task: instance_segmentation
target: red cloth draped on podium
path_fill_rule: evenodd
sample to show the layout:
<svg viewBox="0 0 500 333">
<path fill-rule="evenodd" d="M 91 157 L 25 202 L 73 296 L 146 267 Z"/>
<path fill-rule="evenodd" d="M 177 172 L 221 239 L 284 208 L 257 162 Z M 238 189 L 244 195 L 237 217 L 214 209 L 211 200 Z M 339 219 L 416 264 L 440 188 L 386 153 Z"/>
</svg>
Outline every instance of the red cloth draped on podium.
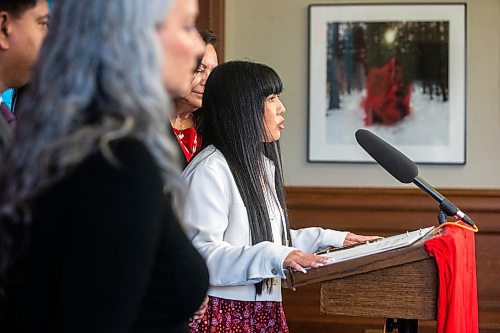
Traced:
<svg viewBox="0 0 500 333">
<path fill-rule="evenodd" d="M 475 248 L 474 232 L 458 227 L 451 225 L 447 225 L 444 229 L 441 234 L 425 242 L 425 247 L 429 254 L 435 258 L 437 264 L 439 279 L 438 305 L 437 316 L 437 333 L 471 333 L 478 332 L 478 314 Z"/>
</svg>

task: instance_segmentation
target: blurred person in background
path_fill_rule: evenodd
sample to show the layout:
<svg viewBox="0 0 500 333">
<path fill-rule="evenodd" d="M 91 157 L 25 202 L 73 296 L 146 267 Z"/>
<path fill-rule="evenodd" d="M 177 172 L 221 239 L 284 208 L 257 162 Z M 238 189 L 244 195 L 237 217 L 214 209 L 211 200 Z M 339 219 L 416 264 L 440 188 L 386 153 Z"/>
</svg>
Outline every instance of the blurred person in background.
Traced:
<svg viewBox="0 0 500 333">
<path fill-rule="evenodd" d="M 205 87 L 208 77 L 212 71 L 218 64 L 217 54 L 214 46 L 217 40 L 215 36 L 212 32 L 203 29 L 200 34 L 206 46 L 203 55 L 200 59 L 192 80 L 190 89 L 187 94 L 175 99 L 175 109 L 172 113 L 170 121 L 173 131 L 185 158 L 186 164 L 188 163 L 201 146 L 202 139 L 197 132 L 193 117 L 193 113 L 202 106 L 202 100 Z"/>
<path fill-rule="evenodd" d="M 12 88 L 18 89 L 26 85 L 30 79 L 33 68 L 38 58 L 39 51 L 48 29 L 49 17 L 49 6 L 47 0 L 0 0 L 0 93 Z M 16 118 L 0 95 L 0 157 L 11 143 L 16 122 Z"/>
<path fill-rule="evenodd" d="M 54 17 L 30 86 L 18 109 L 19 122 L 15 135 L 16 144 L 9 149 L 1 166 L 0 185 L 0 270 L 4 319 L 0 331 L 9 332 L 186 332 L 188 320 L 199 308 L 206 295 L 208 272 L 203 260 L 186 237 L 179 225 L 184 185 L 179 173 L 176 142 L 165 134 L 172 106 L 170 98 L 189 89 L 197 59 L 205 48 L 194 25 L 198 10 L 197 0 L 153 0 L 145 2 L 133 0 L 65 0 L 54 2 Z"/>
</svg>

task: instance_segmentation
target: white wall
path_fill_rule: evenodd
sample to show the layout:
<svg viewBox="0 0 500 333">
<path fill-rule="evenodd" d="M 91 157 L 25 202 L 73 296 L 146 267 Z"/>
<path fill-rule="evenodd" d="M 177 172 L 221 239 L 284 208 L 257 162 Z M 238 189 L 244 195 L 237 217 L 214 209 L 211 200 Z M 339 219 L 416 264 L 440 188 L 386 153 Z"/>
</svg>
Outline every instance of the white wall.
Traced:
<svg viewBox="0 0 500 333">
<path fill-rule="evenodd" d="M 284 81 L 285 89 L 282 98 L 287 110 L 286 128 L 282 135 L 283 157 L 287 185 L 306 186 L 390 187 L 402 186 L 380 167 L 374 164 L 307 163 L 307 93 L 308 55 L 308 5 L 314 3 L 334 3 L 340 1 L 304 0 L 226 0 L 225 44 L 226 60 L 245 59 L 266 63 L 275 69 Z M 500 0 L 468 0 L 467 5 L 467 88 L 467 162 L 465 166 L 419 165 L 419 174 L 435 187 L 448 188 L 500 188 L 500 16 Z M 364 0 L 364 3 L 377 2 Z M 447 1 L 433 1 L 442 3 Z"/>
</svg>

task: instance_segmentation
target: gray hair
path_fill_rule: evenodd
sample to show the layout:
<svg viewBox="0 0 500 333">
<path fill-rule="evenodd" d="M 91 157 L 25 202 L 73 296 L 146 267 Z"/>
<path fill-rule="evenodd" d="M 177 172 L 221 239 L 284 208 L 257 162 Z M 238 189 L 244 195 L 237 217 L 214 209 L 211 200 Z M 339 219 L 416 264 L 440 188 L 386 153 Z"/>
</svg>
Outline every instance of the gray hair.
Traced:
<svg viewBox="0 0 500 333">
<path fill-rule="evenodd" d="M 16 206 L 23 203 L 36 193 L 64 175 L 85 158 L 99 149 L 110 162 L 116 162 L 109 148 L 110 141 L 126 136 L 132 136 L 142 141 L 153 155 L 161 171 L 166 189 L 175 195 L 182 193 L 183 184 L 179 174 L 179 164 L 175 143 L 168 133 L 170 107 L 170 99 L 163 85 L 161 51 L 156 28 L 166 15 L 173 0 L 63 0 L 56 2 L 51 27 L 41 51 L 39 64 L 33 75 L 31 87 L 21 101 L 18 111 L 18 126 L 13 147 L 7 154 L 4 166 L 0 197 L 3 213 L 11 216 L 15 215 Z"/>
</svg>

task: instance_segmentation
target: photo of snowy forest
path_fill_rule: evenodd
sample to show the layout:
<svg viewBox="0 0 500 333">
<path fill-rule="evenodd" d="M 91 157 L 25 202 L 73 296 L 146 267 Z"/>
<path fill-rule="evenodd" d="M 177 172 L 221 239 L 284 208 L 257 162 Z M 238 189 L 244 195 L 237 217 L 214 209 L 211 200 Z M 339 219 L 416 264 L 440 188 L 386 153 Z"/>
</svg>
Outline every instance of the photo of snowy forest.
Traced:
<svg viewBox="0 0 500 333">
<path fill-rule="evenodd" d="M 327 131 L 327 141 L 334 143 L 354 143 L 353 132 L 362 127 L 368 128 L 391 142 L 412 145 L 447 145 L 449 136 L 448 70 L 449 44 L 449 22 L 443 21 L 422 22 L 403 21 L 399 22 L 332 22 L 327 24 L 327 77 L 326 84 L 327 108 L 325 112 Z"/>
<path fill-rule="evenodd" d="M 308 155 L 308 162 L 372 162 L 371 157 L 357 144 L 354 133 L 361 128 L 365 128 L 387 141 L 417 163 L 444 164 L 465 164 L 466 153 L 466 6 L 462 4 L 321 4 L 309 6 Z"/>
</svg>

